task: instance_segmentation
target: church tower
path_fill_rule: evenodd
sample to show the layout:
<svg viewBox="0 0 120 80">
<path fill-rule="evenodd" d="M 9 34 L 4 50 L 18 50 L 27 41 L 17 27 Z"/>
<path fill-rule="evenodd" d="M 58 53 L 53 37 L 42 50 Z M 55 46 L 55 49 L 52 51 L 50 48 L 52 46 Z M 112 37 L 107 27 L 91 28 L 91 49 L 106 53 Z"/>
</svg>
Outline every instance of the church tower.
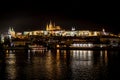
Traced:
<svg viewBox="0 0 120 80">
<path fill-rule="evenodd" d="M 50 20 L 49 24 L 47 24 L 46 29 L 47 31 L 60 30 L 61 29 L 60 26 L 56 26 L 54 22 L 53 24 Z"/>
<path fill-rule="evenodd" d="M 49 30 L 49 26 L 47 24 L 46 28 L 47 32 Z"/>
<path fill-rule="evenodd" d="M 47 24 L 46 29 L 48 31 L 54 30 L 54 27 L 51 21 L 49 22 L 51 23 Z"/>
<path fill-rule="evenodd" d="M 53 30 L 53 26 L 51 21 L 50 20 L 49 29 L 49 30 Z"/>
<path fill-rule="evenodd" d="M 14 27 L 9 27 L 8 31 L 8 35 L 12 36 L 10 37 L 15 37 L 15 32 L 13 28 Z"/>
</svg>

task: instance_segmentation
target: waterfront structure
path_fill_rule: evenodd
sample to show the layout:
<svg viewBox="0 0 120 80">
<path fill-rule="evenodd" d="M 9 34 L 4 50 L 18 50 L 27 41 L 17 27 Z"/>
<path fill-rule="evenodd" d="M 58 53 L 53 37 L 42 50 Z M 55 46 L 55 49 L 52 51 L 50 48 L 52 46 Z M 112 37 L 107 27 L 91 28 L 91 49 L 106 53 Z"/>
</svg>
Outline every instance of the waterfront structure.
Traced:
<svg viewBox="0 0 120 80">
<path fill-rule="evenodd" d="M 102 47 L 115 46 L 113 47 L 119 46 L 120 42 L 120 38 L 116 35 L 109 33 L 111 32 L 106 32 L 105 29 L 101 29 L 101 31 L 82 30 L 76 30 L 73 26 L 71 30 L 62 30 L 59 25 L 59 27 L 58 27 L 50 21 L 50 23 L 46 25 L 46 30 L 38 30 L 32 31 L 16 32 L 12 29 L 14 28 L 9 28 L 8 31 L 8 37 L 13 41 L 9 41 L 15 45 L 25 45 L 27 42 L 28 39 L 29 43 L 39 43 L 44 45 L 44 44 L 48 46 L 49 44 L 49 47 L 59 48 L 63 47 L 64 48 L 68 47 L 71 48 L 81 48 L 88 47 L 86 48 L 98 47 Z M 18 41 L 13 40 L 14 38 L 21 39 L 23 40 Z M 3 42 L 3 38 L 1 38 L 2 40 Z M 3 34 L 2 37 L 4 37 Z M 25 38 L 26 41 L 24 41 Z"/>
<path fill-rule="evenodd" d="M 63 30 L 60 26 L 56 26 L 55 23 L 53 23 L 50 21 L 51 22 L 46 25 L 46 30 L 41 30 L 29 31 L 25 31 L 24 30 L 23 35 L 27 35 L 25 36 L 29 35 L 33 36 L 31 35 L 35 36 L 33 35 L 46 36 L 52 36 L 50 35 L 55 36 L 95 36 L 106 35 L 110 35 L 110 33 L 109 32 L 105 32 L 105 29 L 100 30 L 102 31 L 98 31 L 84 30 L 76 30 L 75 27 L 72 27 L 71 30 Z"/>
<path fill-rule="evenodd" d="M 14 31 L 13 27 L 9 27 L 7 36 L 11 39 L 12 38 L 28 38 L 30 36 L 73 36 L 71 37 L 75 36 L 80 37 L 78 36 L 82 37 L 95 36 L 118 36 L 110 33 L 111 32 L 106 32 L 104 28 L 102 29 L 100 30 L 102 31 L 98 31 L 84 30 L 76 30 L 75 27 L 72 27 L 71 30 L 63 30 L 60 26 L 56 26 L 54 22 L 53 24 L 51 20 L 46 26 L 46 30 L 39 30 L 31 31 L 17 32 Z M 2 37 L 2 41 L 5 41 L 3 39 L 4 35 Z"/>
<path fill-rule="evenodd" d="M 50 20 L 50 22 L 48 25 L 47 23 L 46 30 L 41 30 L 29 31 L 19 32 L 15 32 L 13 28 L 11 27 L 9 27 L 8 32 L 8 34 L 7 34 L 11 40 L 11 36 L 13 38 L 17 38 L 15 37 L 20 38 L 24 38 L 30 36 L 38 36 L 36 35 L 41 36 L 78 36 L 82 37 L 87 36 L 85 37 L 90 36 L 116 36 L 116 35 L 109 33 L 111 32 L 106 32 L 105 29 L 100 30 L 102 31 L 98 31 L 84 30 L 76 30 L 73 26 L 71 30 L 62 30 L 60 26 L 56 26 L 54 22 L 54 25 Z"/>
<path fill-rule="evenodd" d="M 50 20 L 50 24 L 49 22 L 46 26 L 46 30 L 40 30 L 30 31 L 18 32 L 14 33 L 16 32 L 12 29 L 14 28 L 9 28 L 9 31 L 8 31 L 10 35 L 10 36 L 14 37 L 27 36 L 37 36 L 35 35 L 44 36 L 52 36 L 50 35 L 55 36 L 95 36 L 106 35 L 110 35 L 111 33 L 105 31 L 105 29 L 100 30 L 102 31 L 98 31 L 84 30 L 76 30 L 75 27 L 71 27 L 73 28 L 70 30 L 63 30 L 60 26 L 56 26 L 54 22 L 53 24 Z M 114 37 L 114 34 L 113 35 Z"/>
</svg>

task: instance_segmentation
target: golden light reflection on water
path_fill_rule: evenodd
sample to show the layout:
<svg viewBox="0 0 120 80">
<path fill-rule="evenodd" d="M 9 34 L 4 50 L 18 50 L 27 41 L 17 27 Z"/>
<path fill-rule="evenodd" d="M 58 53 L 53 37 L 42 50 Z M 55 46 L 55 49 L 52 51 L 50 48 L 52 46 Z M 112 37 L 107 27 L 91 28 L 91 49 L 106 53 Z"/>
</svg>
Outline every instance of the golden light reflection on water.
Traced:
<svg viewBox="0 0 120 80">
<path fill-rule="evenodd" d="M 82 68 L 86 68 L 84 67 L 88 68 L 91 68 L 93 64 L 92 65 L 93 61 L 92 59 L 93 55 L 93 51 L 87 50 L 73 50 L 71 51 L 72 57 L 72 64 L 74 68 L 73 69 L 77 68 L 79 66 Z"/>
<path fill-rule="evenodd" d="M 108 62 L 108 54 L 107 50 L 102 51 L 101 49 L 100 54 L 101 56 L 100 57 L 104 59 L 100 59 L 104 61 L 100 61 L 102 62 L 105 62 L 106 66 Z"/>
<path fill-rule="evenodd" d="M 6 76 L 8 80 L 14 80 L 18 77 L 22 79 L 23 74 L 25 76 L 24 80 L 33 79 L 40 80 L 38 79 L 43 80 L 45 77 L 45 80 L 63 80 L 62 78 L 69 80 L 74 78 L 74 80 L 78 80 L 82 79 L 87 80 L 95 80 L 100 76 L 98 75 L 102 74 L 104 79 L 104 75 L 107 73 L 106 64 L 108 64 L 110 62 L 108 57 L 113 57 L 107 54 L 110 52 L 106 50 L 97 51 L 89 50 L 53 50 L 49 50 L 45 52 L 38 51 L 40 52 L 29 52 L 26 54 L 25 55 L 20 52 L 16 54 L 14 52 L 10 51 L 5 51 L 7 52 L 5 55 L 5 78 Z M 15 66 L 18 65 L 22 65 L 20 64 L 24 64 L 24 66 Z M 26 63 L 27 61 L 31 64 Z M 23 69 L 23 71 L 19 70 L 22 69 Z M 17 62 L 16 60 L 17 57 Z M 21 59 L 22 57 L 22 61 Z M 70 79 L 67 79 L 68 78 Z"/>
<path fill-rule="evenodd" d="M 53 58 L 52 60 L 53 56 L 52 58 L 52 53 L 50 49 L 47 54 L 47 57 L 45 58 L 47 58 L 45 62 L 45 68 L 48 73 L 48 75 L 51 79 L 51 76 L 54 74 L 52 73 L 54 69 L 53 64 Z"/>
<path fill-rule="evenodd" d="M 59 57 L 63 57 L 64 61 L 66 59 L 67 55 L 67 51 L 65 50 L 60 50 L 58 49 L 56 53 L 56 58 L 57 60 L 61 58 Z M 60 56 L 60 54 L 61 54 L 61 55 Z M 61 56 L 62 55 L 64 56 Z"/>
<path fill-rule="evenodd" d="M 60 64 L 61 66 L 60 61 L 60 50 L 57 50 L 56 57 L 56 68 L 57 72 L 56 75 L 60 75 L 61 71 Z"/>
<path fill-rule="evenodd" d="M 15 79 L 17 74 L 16 69 L 16 58 L 15 54 L 11 54 L 11 52 L 9 53 L 7 53 L 5 59 L 6 57 L 6 62 L 5 60 L 6 66 L 6 73 L 8 77 L 8 79 L 9 79 L 12 80 L 10 79 L 14 80 Z"/>
<path fill-rule="evenodd" d="M 73 59 L 83 60 L 86 61 L 91 60 L 93 55 L 93 51 L 88 51 L 90 50 L 86 51 L 88 50 L 73 50 L 71 51 Z"/>
<path fill-rule="evenodd" d="M 105 50 L 105 63 L 107 64 L 108 63 L 108 59 L 107 50 Z"/>
<path fill-rule="evenodd" d="M 64 49 L 64 59 L 66 59 L 67 53 L 66 49 L 65 51 Z"/>
<path fill-rule="evenodd" d="M 58 48 L 56 55 L 56 60 L 58 61 L 60 58 L 60 50 Z"/>
</svg>

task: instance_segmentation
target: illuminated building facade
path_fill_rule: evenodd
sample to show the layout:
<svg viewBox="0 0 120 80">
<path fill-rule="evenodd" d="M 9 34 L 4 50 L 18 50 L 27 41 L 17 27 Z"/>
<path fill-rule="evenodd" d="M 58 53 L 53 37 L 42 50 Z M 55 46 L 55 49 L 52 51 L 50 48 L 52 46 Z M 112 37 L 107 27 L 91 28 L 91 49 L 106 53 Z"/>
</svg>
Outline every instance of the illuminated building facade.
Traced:
<svg viewBox="0 0 120 80">
<path fill-rule="evenodd" d="M 52 24 L 51 20 L 49 24 L 47 24 L 46 29 L 46 31 L 52 31 L 57 30 L 61 30 L 60 26 L 56 26 L 54 22 L 54 24 Z"/>
<path fill-rule="evenodd" d="M 56 36 L 96 36 L 105 35 L 109 35 L 109 33 L 104 31 L 105 32 L 101 31 L 97 31 L 83 30 L 68 30 L 70 31 L 66 30 L 68 31 L 62 30 L 56 30 L 53 28 L 54 29 L 50 28 L 48 29 L 47 27 L 47 30 L 42 31 L 44 30 L 34 31 L 25 31 L 23 32 L 25 36 L 26 35 L 38 35 L 45 36 L 43 35 L 51 36 L 49 35 Z"/>
<path fill-rule="evenodd" d="M 8 31 L 8 35 L 11 37 L 15 37 L 15 32 L 13 28 L 11 27 L 9 27 Z"/>
<path fill-rule="evenodd" d="M 71 30 L 62 30 L 60 26 L 56 26 L 54 22 L 53 24 L 50 20 L 50 22 L 48 25 L 47 23 L 46 30 L 40 30 L 30 31 L 18 32 L 20 33 L 16 32 L 16 34 L 14 30 L 12 27 L 9 27 L 8 32 L 8 34 L 10 38 L 13 37 L 25 36 L 34 35 L 45 36 L 43 35 L 48 36 L 52 36 L 50 35 L 55 36 L 95 36 L 106 35 L 110 35 L 110 33 L 106 32 L 105 33 L 105 29 L 100 30 L 102 31 L 97 31 L 83 30 L 76 30 L 75 27 L 72 27 Z"/>
</svg>

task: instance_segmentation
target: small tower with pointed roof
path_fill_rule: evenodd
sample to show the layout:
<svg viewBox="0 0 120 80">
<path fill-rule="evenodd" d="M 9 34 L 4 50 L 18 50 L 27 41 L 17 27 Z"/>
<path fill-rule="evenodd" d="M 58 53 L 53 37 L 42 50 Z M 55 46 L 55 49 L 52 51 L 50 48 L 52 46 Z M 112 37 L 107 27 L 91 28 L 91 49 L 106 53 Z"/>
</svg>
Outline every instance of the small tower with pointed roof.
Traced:
<svg viewBox="0 0 120 80">
<path fill-rule="evenodd" d="M 11 35 L 11 37 L 15 37 L 15 32 L 13 28 L 14 27 L 9 27 L 8 31 L 8 35 Z"/>
</svg>

